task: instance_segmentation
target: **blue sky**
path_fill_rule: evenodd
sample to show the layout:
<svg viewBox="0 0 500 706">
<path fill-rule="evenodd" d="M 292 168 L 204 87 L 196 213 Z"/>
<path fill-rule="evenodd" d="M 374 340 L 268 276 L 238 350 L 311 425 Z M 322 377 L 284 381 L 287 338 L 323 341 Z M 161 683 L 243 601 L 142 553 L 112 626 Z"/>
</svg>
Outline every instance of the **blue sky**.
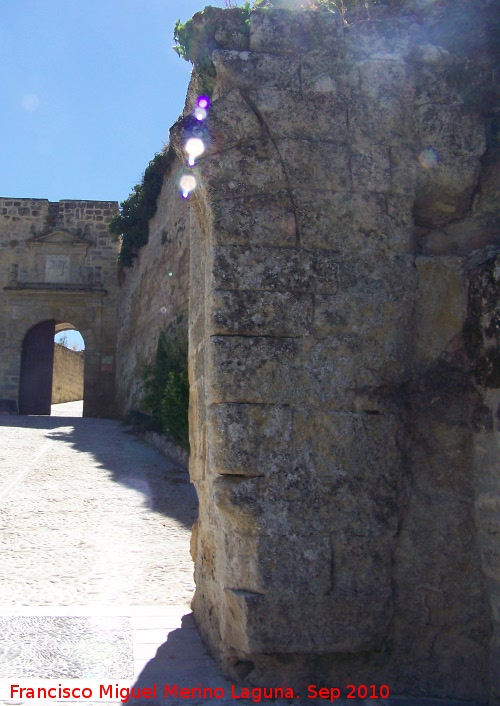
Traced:
<svg viewBox="0 0 500 706">
<path fill-rule="evenodd" d="M 191 66 L 172 51 L 174 26 L 177 19 L 185 21 L 207 4 L 224 7 L 224 1 L 184 0 L 2 0 L 0 21 L 0 60 L 2 68 L 2 84 L 0 104 L 0 133 L 3 137 L 0 158 L 0 195 L 27 198 L 110 200 L 123 201 L 140 178 L 149 161 L 168 141 L 169 129 L 183 110 Z M 83 342 L 78 332 L 68 331 L 55 337 L 66 336 L 68 346 L 82 348 Z"/>
<path fill-rule="evenodd" d="M 0 196 L 59 199 L 124 200 L 141 177 L 149 161 L 168 141 L 168 130 L 182 112 L 191 66 L 172 51 L 174 26 L 177 19 L 186 20 L 210 2 L 201 0 L 2 0 L 0 21 L 0 58 L 2 69 L 2 84 L 0 110 L 0 133 L 3 137 L 0 158 Z M 212 0 L 211 5 L 224 6 L 224 1 Z"/>
</svg>

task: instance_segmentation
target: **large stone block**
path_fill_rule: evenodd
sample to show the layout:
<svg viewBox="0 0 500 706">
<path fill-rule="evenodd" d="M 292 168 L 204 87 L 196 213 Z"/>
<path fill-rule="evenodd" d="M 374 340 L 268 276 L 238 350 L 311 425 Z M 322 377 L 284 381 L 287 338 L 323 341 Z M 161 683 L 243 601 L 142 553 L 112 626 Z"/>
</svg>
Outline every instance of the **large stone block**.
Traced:
<svg viewBox="0 0 500 706">
<path fill-rule="evenodd" d="M 313 475 L 341 478 L 359 478 L 377 485 L 382 483 L 387 490 L 394 490 L 398 487 L 401 459 L 401 445 L 403 432 L 400 421 L 395 415 L 380 414 L 367 412 L 356 413 L 318 412 L 314 410 L 294 410 L 293 419 L 294 466 L 302 472 L 306 471 Z"/>
<path fill-rule="evenodd" d="M 293 380 L 293 363 L 300 354 L 300 342 L 295 338 L 247 337 L 232 336 L 228 337 L 217 336 L 210 339 L 211 355 L 211 388 L 208 392 L 211 403 L 233 402 L 238 403 L 271 404 L 290 403 L 296 393 Z"/>
<path fill-rule="evenodd" d="M 484 120 L 478 111 L 468 111 L 461 105 L 445 105 L 439 104 L 427 104 L 417 108 L 415 115 L 416 125 L 421 145 L 435 150 L 439 159 L 450 158 L 456 154 L 478 158 L 482 156 L 486 147 L 485 129 Z"/>
<path fill-rule="evenodd" d="M 314 320 L 314 334 L 316 338 L 324 338 L 330 336 L 340 338 L 354 334 L 367 336 L 379 340 L 385 339 L 389 326 L 396 326 L 400 323 L 405 324 L 405 316 L 396 300 L 381 301 L 366 293 L 340 292 L 336 295 L 319 295 L 315 297 Z"/>
<path fill-rule="evenodd" d="M 219 476 L 214 483 L 213 500 L 218 511 L 227 523 L 235 530 L 239 528 L 247 534 L 322 536 L 329 532 L 334 537 L 352 534 L 361 537 L 393 537 L 397 530 L 399 514 L 394 466 L 385 470 L 385 477 L 381 473 L 375 478 L 366 479 L 359 473 L 333 473 L 316 477 L 296 466 L 292 471 L 270 477 L 248 477 L 227 475 Z"/>
<path fill-rule="evenodd" d="M 363 191 L 385 193 L 390 191 L 391 185 L 390 154 L 388 147 L 375 145 L 368 147 L 363 147 L 355 145 L 352 150 L 351 159 L 352 181 L 352 186 L 355 191 Z"/>
<path fill-rule="evenodd" d="M 284 54 L 303 54 L 315 49 L 321 49 L 323 53 L 327 53 L 336 57 L 342 56 L 344 52 L 344 39 L 343 26 L 339 15 L 313 12 L 292 13 L 288 10 L 272 9 L 262 12 L 255 12 L 251 14 L 250 49 L 254 51 Z"/>
<path fill-rule="evenodd" d="M 413 243 L 412 201 L 408 198 L 390 194 L 369 192 L 364 189 L 358 192 L 332 192 L 298 188 L 293 191 L 297 207 L 297 218 L 301 244 L 307 248 L 313 248 L 334 250 L 348 254 L 352 252 L 369 254 L 392 253 L 408 253 L 412 251 Z M 363 167 L 362 158 L 359 154 L 359 177 Z"/>
<path fill-rule="evenodd" d="M 412 108 L 415 95 L 415 89 L 411 70 L 405 63 L 397 61 L 367 61 L 359 65 L 359 88 L 351 91 L 349 105 L 349 122 L 350 136 L 354 145 L 368 148 L 375 144 L 390 145 L 409 145 L 414 141 L 415 128 L 413 120 Z"/>
<path fill-rule="evenodd" d="M 388 341 L 380 341 L 353 335 L 339 339 L 332 337 L 315 340 L 309 337 L 301 339 L 264 337 L 214 336 L 211 340 L 211 402 L 255 403 L 304 405 L 327 409 L 351 409 L 360 394 L 377 397 L 377 388 L 398 385 L 405 376 L 405 347 L 407 343 L 403 333 L 395 330 Z"/>
<path fill-rule="evenodd" d="M 264 139 L 252 140 L 238 147 L 216 155 L 201 158 L 194 172 L 195 177 L 198 181 L 198 186 L 209 200 L 213 200 L 270 194 L 286 189 L 288 179 L 281 163 L 280 157 L 271 141 Z"/>
<path fill-rule="evenodd" d="M 255 196 L 251 195 L 241 198 L 229 199 L 213 202 L 212 207 L 213 229 L 213 238 L 216 244 L 233 245 L 252 245 L 274 247 L 293 247 L 297 245 L 297 231 L 294 207 L 290 194 L 286 191 L 272 193 L 266 193 Z"/>
<path fill-rule="evenodd" d="M 322 96 L 330 101 L 333 107 L 342 104 L 347 108 L 349 104 L 349 98 L 352 88 L 351 82 L 352 78 L 352 66 L 335 56 L 327 55 L 320 51 L 312 51 L 303 56 L 301 62 L 301 92 L 307 100 Z M 336 134 L 336 121 L 332 119 L 331 126 L 332 135 Z M 339 129 L 342 130 L 342 124 Z"/>
<path fill-rule="evenodd" d="M 296 56 L 282 56 L 270 53 L 265 53 L 242 51 L 217 50 L 213 52 L 211 57 L 217 73 L 217 81 L 214 98 L 218 98 L 236 87 L 243 90 L 255 87 L 256 85 L 296 90 L 300 89 L 300 58 Z"/>
<path fill-rule="evenodd" d="M 213 295 L 212 302 L 212 316 L 210 330 L 213 335 L 284 336 L 302 336 L 309 333 L 312 327 L 313 306 L 312 294 L 299 294 L 294 292 L 244 291 L 224 291 L 216 290 Z"/>
<path fill-rule="evenodd" d="M 332 594 L 332 551 L 330 537 L 293 535 L 289 536 L 269 535 L 257 535 L 241 532 L 234 526 L 224 533 L 224 552 L 225 558 L 221 579 L 225 586 L 263 594 L 300 595 L 310 600 L 315 597 Z"/>
<path fill-rule="evenodd" d="M 431 364 L 444 354 L 451 357 L 462 350 L 462 330 L 467 314 L 467 292 L 462 258 L 448 257 L 435 258 L 429 257 L 418 257 L 416 261 L 419 280 L 419 293 L 416 310 L 417 324 L 420 335 L 415 342 L 415 352 L 420 364 Z"/>
<path fill-rule="evenodd" d="M 291 441 L 292 431 L 292 415 L 290 407 L 276 405 L 218 404 L 210 407 L 209 412 L 210 435 L 209 440 L 209 464 L 211 471 L 216 473 L 255 476 L 263 476 L 286 473 L 290 468 L 292 463 Z"/>
<path fill-rule="evenodd" d="M 281 90 L 277 88 L 259 88 L 251 94 L 257 110 L 265 122 L 265 127 L 274 138 L 278 139 L 287 138 L 301 140 L 307 139 L 319 142 L 338 142 L 347 139 L 347 108 L 345 99 L 338 90 L 338 96 L 326 92 L 303 96 L 303 92 Z"/>
<path fill-rule="evenodd" d="M 213 272 L 214 286 L 219 289 L 242 290 L 259 290 L 311 293 L 316 292 L 332 293 L 337 291 L 339 281 L 338 276 L 340 265 L 340 257 L 336 252 L 307 251 L 303 249 L 256 247 L 228 247 L 220 246 L 215 249 Z"/>
<path fill-rule="evenodd" d="M 388 18 L 372 22 L 366 21 L 354 22 L 345 34 L 346 48 L 346 57 L 348 61 L 360 63 L 368 59 L 392 62 L 399 62 L 405 59 L 413 53 L 415 45 L 419 44 L 424 39 L 420 35 L 421 29 L 414 25 L 409 27 L 407 23 L 401 22 L 396 18 Z M 367 19 L 366 15 L 362 19 Z"/>
<path fill-rule="evenodd" d="M 211 103 L 208 120 L 204 121 L 199 121 L 191 114 L 171 128 L 171 141 L 179 155 L 183 154 L 184 148 L 188 139 L 193 138 L 203 139 L 205 150 L 204 155 L 217 154 L 252 139 L 259 139 L 262 134 L 262 127 L 255 112 L 244 97 L 239 89 L 235 88 Z"/>
<path fill-rule="evenodd" d="M 306 248 L 342 251 L 345 247 L 349 237 L 355 234 L 352 224 L 351 195 L 348 191 L 330 191 L 326 189 L 300 188 L 295 187 L 294 196 L 297 207 L 297 221 L 301 244 Z"/>
<path fill-rule="evenodd" d="M 277 147 L 285 172 L 290 183 L 296 186 L 320 190 L 342 191 L 351 189 L 349 151 L 345 145 L 339 142 L 328 142 L 322 141 L 281 139 L 277 143 Z"/>
<path fill-rule="evenodd" d="M 479 160 L 486 148 L 484 120 L 477 112 L 466 112 L 462 106 L 423 105 L 415 113 L 416 124 L 420 143 L 418 159 L 421 168 L 418 172 L 418 188 L 415 209 L 416 224 L 428 227 L 440 226 L 465 216 L 469 210 L 473 193 L 478 184 L 480 164 Z"/>
<path fill-rule="evenodd" d="M 292 654 L 301 653 L 324 654 L 366 651 L 381 648 L 388 631 L 392 610 L 388 602 L 375 608 L 364 596 L 354 595 L 347 601 L 337 601 L 334 596 L 324 596 L 304 601 L 303 597 L 275 596 L 266 596 L 242 590 L 234 590 L 227 588 L 224 597 L 225 609 L 221 616 L 221 636 L 228 644 L 245 654 L 273 653 Z"/>
</svg>

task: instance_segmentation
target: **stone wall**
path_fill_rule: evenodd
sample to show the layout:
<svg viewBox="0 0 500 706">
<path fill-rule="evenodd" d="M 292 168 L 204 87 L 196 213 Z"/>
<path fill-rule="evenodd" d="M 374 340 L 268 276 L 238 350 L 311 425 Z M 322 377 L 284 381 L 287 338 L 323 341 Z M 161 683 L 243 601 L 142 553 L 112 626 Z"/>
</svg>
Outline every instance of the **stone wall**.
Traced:
<svg viewBox="0 0 500 706">
<path fill-rule="evenodd" d="M 26 333 L 42 321 L 56 321 L 56 330 L 75 327 L 85 339 L 85 371 L 84 416 L 112 416 L 116 414 L 114 396 L 118 286 L 117 258 L 119 245 L 108 232 L 108 223 L 119 208 L 116 202 L 83 201 L 65 200 L 53 203 L 43 199 L 0 198 L 0 399 L 18 400 L 21 369 L 21 352 Z"/>
<path fill-rule="evenodd" d="M 84 393 L 84 352 L 80 351 L 74 351 L 62 345 L 56 343 L 54 347 L 54 357 L 52 387 L 52 404 L 82 400 Z"/>
<path fill-rule="evenodd" d="M 191 475 L 199 496 L 200 514 L 192 544 L 197 589 L 193 609 L 201 633 L 228 673 L 256 684 L 308 684 L 387 683 L 395 694 L 469 699 L 477 703 L 499 702 L 499 511 L 496 414 L 497 392 L 486 392 L 471 357 L 491 341 L 485 364 L 497 370 L 496 287 L 485 305 L 474 284 L 499 247 L 498 190 L 498 116 L 495 68 L 488 53 L 488 17 L 457 12 L 426 18 L 390 15 L 345 27 L 337 15 L 319 12 L 255 11 L 247 35 L 238 10 L 210 10 L 195 17 L 196 35 L 204 41 L 215 71 L 194 73 L 184 118 L 170 131 L 180 161 L 187 138 L 202 133 L 207 149 L 192 172 L 199 186 L 190 198 L 190 290 Z M 211 89 L 212 103 L 204 128 L 192 127 L 196 96 Z M 468 333 L 484 324 L 474 351 Z"/>
<path fill-rule="evenodd" d="M 132 268 L 123 268 L 118 317 L 117 404 L 122 416 L 132 409 L 139 409 L 142 394 L 141 375 L 144 366 L 154 361 L 160 331 L 178 326 L 187 331 L 189 259 L 189 211 L 185 202 L 180 198 L 179 179 L 180 166 L 173 154 L 158 201 L 158 210 L 149 223 L 149 244 L 141 249 Z"/>
</svg>

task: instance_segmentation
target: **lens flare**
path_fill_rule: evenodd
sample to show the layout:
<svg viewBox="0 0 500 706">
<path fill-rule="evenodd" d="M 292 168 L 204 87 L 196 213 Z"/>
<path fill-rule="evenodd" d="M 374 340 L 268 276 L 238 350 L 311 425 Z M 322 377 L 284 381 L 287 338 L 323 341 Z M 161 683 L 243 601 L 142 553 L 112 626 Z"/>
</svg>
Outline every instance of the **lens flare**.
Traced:
<svg viewBox="0 0 500 706">
<path fill-rule="evenodd" d="M 435 149 L 431 148 L 427 148 L 422 151 L 418 156 L 418 161 L 420 165 L 423 169 L 430 169 L 436 166 L 439 161 L 439 157 L 438 153 Z"/>
<path fill-rule="evenodd" d="M 200 138 L 191 138 L 187 140 L 184 148 L 188 156 L 188 162 L 189 166 L 194 166 L 198 157 L 205 151 L 205 146 L 203 142 Z"/>
<path fill-rule="evenodd" d="M 181 177 L 179 184 L 183 198 L 188 198 L 189 194 L 196 188 L 197 184 L 196 178 L 194 176 L 189 174 L 186 174 Z"/>
<path fill-rule="evenodd" d="M 206 96 L 200 96 L 197 101 L 197 103 L 198 107 L 207 110 L 210 104 L 210 99 Z"/>
<path fill-rule="evenodd" d="M 208 115 L 208 113 L 206 109 L 201 107 L 199 107 L 194 111 L 194 115 L 197 120 L 201 122 L 202 121 L 206 119 Z"/>
</svg>

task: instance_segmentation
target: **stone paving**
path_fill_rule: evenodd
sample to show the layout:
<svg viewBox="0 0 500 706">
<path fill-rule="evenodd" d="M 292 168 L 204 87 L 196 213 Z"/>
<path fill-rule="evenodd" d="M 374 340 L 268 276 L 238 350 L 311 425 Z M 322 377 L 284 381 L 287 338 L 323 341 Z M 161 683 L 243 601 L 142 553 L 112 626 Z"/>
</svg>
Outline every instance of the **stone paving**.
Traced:
<svg viewBox="0 0 500 706">
<path fill-rule="evenodd" d="M 194 588 L 189 547 L 190 532 L 197 513 L 197 499 L 185 469 L 161 456 L 116 421 L 81 418 L 81 402 L 54 406 L 51 417 L 0 416 L 0 679 L 28 679 L 85 680 L 143 690 L 158 685 L 157 699 L 129 699 L 128 704 L 208 705 L 212 704 L 245 706 L 260 701 L 256 693 L 251 699 L 232 698 L 232 686 L 220 673 L 202 645 L 189 608 Z M 211 698 L 162 697 L 164 684 L 193 689 L 199 685 L 219 695 Z M 378 706 L 445 706 L 445 701 L 394 698 L 377 700 Z M 330 703 L 324 700 L 304 697 L 297 701 L 261 699 L 276 706 L 292 703 Z M 40 704 L 57 702 L 21 698 L 0 703 Z M 334 701 L 344 706 L 363 702 L 341 699 Z M 84 699 L 88 706 L 100 703 Z"/>
<path fill-rule="evenodd" d="M 190 687 L 202 682 L 206 687 L 230 689 L 201 644 L 190 613 L 190 603 L 194 589 L 192 562 L 189 553 L 190 532 L 197 515 L 197 499 L 186 470 L 164 458 L 116 421 L 81 418 L 81 403 L 54 405 L 51 417 L 0 417 L 0 635 L 0 678 L 113 679 L 146 685 L 154 677 L 158 684 L 173 683 Z M 172 706 L 185 700 L 167 699 Z"/>
</svg>

